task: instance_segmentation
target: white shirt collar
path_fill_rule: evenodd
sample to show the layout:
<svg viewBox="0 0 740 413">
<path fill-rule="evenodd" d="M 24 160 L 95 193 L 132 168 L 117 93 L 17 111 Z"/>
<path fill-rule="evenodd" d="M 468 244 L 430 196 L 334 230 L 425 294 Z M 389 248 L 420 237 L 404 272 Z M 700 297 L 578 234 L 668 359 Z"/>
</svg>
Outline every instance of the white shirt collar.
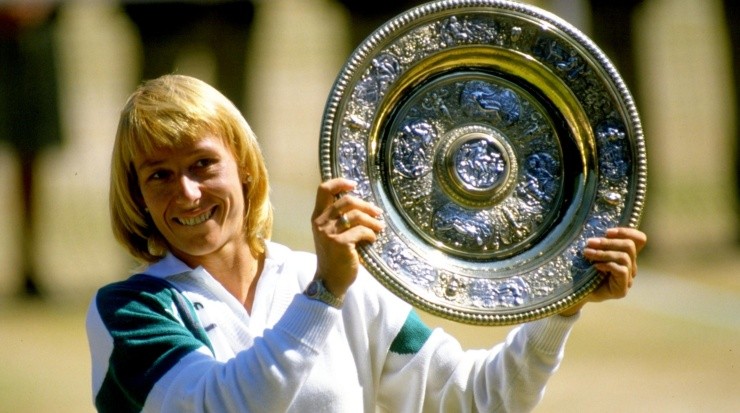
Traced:
<svg viewBox="0 0 740 413">
<path fill-rule="evenodd" d="M 160 260 L 148 266 L 142 273 L 161 278 L 165 278 L 172 275 L 193 271 L 194 269 L 190 267 L 170 252 L 168 252 L 166 256 Z"/>
<path fill-rule="evenodd" d="M 178 258 L 170 252 L 167 252 L 166 256 L 160 260 L 151 264 L 141 272 L 145 274 L 161 278 L 166 278 L 172 275 L 179 274 L 196 270 L 204 270 L 202 267 L 192 268 Z M 271 260 L 279 257 L 280 255 L 286 253 L 282 250 L 286 248 L 268 241 L 266 244 L 265 256 L 266 260 L 265 264 L 266 266 L 271 264 Z"/>
</svg>

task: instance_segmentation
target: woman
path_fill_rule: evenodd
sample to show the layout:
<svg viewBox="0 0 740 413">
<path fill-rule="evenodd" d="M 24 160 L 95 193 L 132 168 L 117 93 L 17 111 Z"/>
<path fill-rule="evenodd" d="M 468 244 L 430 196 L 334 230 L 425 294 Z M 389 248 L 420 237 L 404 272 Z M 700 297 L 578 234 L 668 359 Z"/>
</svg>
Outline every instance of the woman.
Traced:
<svg viewBox="0 0 740 413">
<path fill-rule="evenodd" d="M 332 412 L 373 412 L 379 406 L 391 412 L 529 410 L 540 400 L 547 378 L 558 368 L 566 338 L 583 303 L 558 315 L 520 326 L 511 333 L 507 342 L 487 351 L 462 351 L 456 340 L 440 330 L 429 330 L 408 305 L 379 285 L 360 265 L 355 245 L 374 241 L 383 227 L 379 208 L 351 196 L 337 196 L 352 189 L 355 183 L 339 178 L 320 184 L 312 220 L 317 255 L 294 252 L 269 240 L 272 217 L 268 194 L 267 173 L 254 135 L 236 107 L 209 85 L 190 77 L 169 75 L 144 83 L 129 99 L 122 112 L 113 153 L 110 198 L 113 228 L 118 240 L 148 266 L 137 275 L 99 290 L 88 312 L 87 329 L 92 354 L 94 403 L 99 411 Z M 635 229 L 611 229 L 604 238 L 590 240 L 583 252 L 609 279 L 584 302 L 625 296 L 637 271 L 636 255 L 645 243 L 645 235 Z"/>
</svg>

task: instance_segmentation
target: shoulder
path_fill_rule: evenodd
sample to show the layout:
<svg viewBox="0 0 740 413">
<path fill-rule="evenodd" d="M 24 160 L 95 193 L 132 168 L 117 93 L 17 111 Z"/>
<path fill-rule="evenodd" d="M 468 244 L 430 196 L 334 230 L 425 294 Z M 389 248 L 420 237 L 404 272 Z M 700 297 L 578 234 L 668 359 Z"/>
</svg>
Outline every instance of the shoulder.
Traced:
<svg viewBox="0 0 740 413">
<path fill-rule="evenodd" d="M 114 338 L 118 336 L 125 337 L 133 331 L 143 334 L 155 336 L 159 333 L 167 333 L 193 335 L 200 342 L 208 345 L 208 340 L 203 334 L 202 329 L 194 313 L 194 308 L 192 304 L 173 284 L 159 277 L 141 274 L 136 274 L 126 280 L 110 284 L 99 289 L 90 307 L 89 317 L 97 318 Z"/>
<path fill-rule="evenodd" d="M 351 308 L 350 314 L 364 319 L 366 325 L 381 329 L 394 336 L 402 329 L 413 312 L 412 306 L 390 291 L 362 266 L 357 278 L 348 291 L 345 300 L 345 308 Z"/>
<path fill-rule="evenodd" d="M 126 280 L 109 284 L 99 289 L 95 297 L 95 302 L 101 315 L 111 312 L 118 312 L 121 308 L 140 305 L 164 307 L 170 307 L 170 305 L 175 299 L 176 292 L 170 283 L 157 277 L 138 274 L 132 276 Z"/>
<path fill-rule="evenodd" d="M 388 309 L 392 312 L 401 312 L 405 314 L 411 309 L 411 305 L 401 299 L 387 288 L 363 266 L 361 266 L 356 280 L 347 293 L 358 299 L 365 301 L 372 301 L 377 306 Z"/>
<path fill-rule="evenodd" d="M 88 311 L 86 324 L 93 364 L 93 385 L 96 406 L 102 411 L 139 411 L 155 383 L 187 354 L 199 349 L 205 352 L 212 351 L 207 335 L 197 321 L 192 306 L 172 284 L 157 277 L 146 275 L 135 275 L 127 280 L 107 285 L 98 291 Z"/>
</svg>

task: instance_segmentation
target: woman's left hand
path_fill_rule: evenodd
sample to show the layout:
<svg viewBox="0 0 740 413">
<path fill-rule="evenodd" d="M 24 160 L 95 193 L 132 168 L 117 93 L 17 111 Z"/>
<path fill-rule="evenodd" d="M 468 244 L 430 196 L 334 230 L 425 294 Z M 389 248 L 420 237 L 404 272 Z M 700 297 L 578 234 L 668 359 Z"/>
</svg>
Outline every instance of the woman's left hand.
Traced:
<svg viewBox="0 0 740 413">
<path fill-rule="evenodd" d="M 605 237 L 589 239 L 583 251 L 584 257 L 592 262 L 596 269 L 606 276 L 600 286 L 579 303 L 563 311 L 560 315 L 569 316 L 576 314 L 587 302 L 600 302 L 612 299 L 617 299 L 625 297 L 632 286 L 638 271 L 637 260 L 638 254 L 644 247 L 647 241 L 646 234 L 634 228 L 620 227 L 607 230 Z"/>
<path fill-rule="evenodd" d="M 355 188 L 356 182 L 340 178 L 336 178 L 323 182 L 318 188 L 315 207 L 312 217 L 313 235 L 317 258 L 316 278 L 323 280 L 326 288 L 338 298 L 343 297 L 346 291 L 356 278 L 360 264 L 356 247 L 360 243 L 370 243 L 375 241 L 378 233 L 385 227 L 381 220 L 382 210 L 376 206 L 347 193 Z"/>
</svg>

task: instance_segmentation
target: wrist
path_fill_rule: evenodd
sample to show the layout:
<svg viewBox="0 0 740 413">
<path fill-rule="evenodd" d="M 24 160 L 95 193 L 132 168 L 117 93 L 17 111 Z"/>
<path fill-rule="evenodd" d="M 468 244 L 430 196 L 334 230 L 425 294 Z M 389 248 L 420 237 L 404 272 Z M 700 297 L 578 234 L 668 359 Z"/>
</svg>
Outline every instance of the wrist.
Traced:
<svg viewBox="0 0 740 413">
<path fill-rule="evenodd" d="M 308 298 L 319 301 L 338 309 L 342 307 L 344 296 L 337 296 L 327 289 L 322 278 L 315 278 L 307 287 L 304 291 L 304 293 Z"/>
<path fill-rule="evenodd" d="M 582 302 L 567 308 L 559 313 L 560 316 L 565 317 L 571 317 L 579 314 L 581 310 L 585 305 L 585 302 Z"/>
</svg>

